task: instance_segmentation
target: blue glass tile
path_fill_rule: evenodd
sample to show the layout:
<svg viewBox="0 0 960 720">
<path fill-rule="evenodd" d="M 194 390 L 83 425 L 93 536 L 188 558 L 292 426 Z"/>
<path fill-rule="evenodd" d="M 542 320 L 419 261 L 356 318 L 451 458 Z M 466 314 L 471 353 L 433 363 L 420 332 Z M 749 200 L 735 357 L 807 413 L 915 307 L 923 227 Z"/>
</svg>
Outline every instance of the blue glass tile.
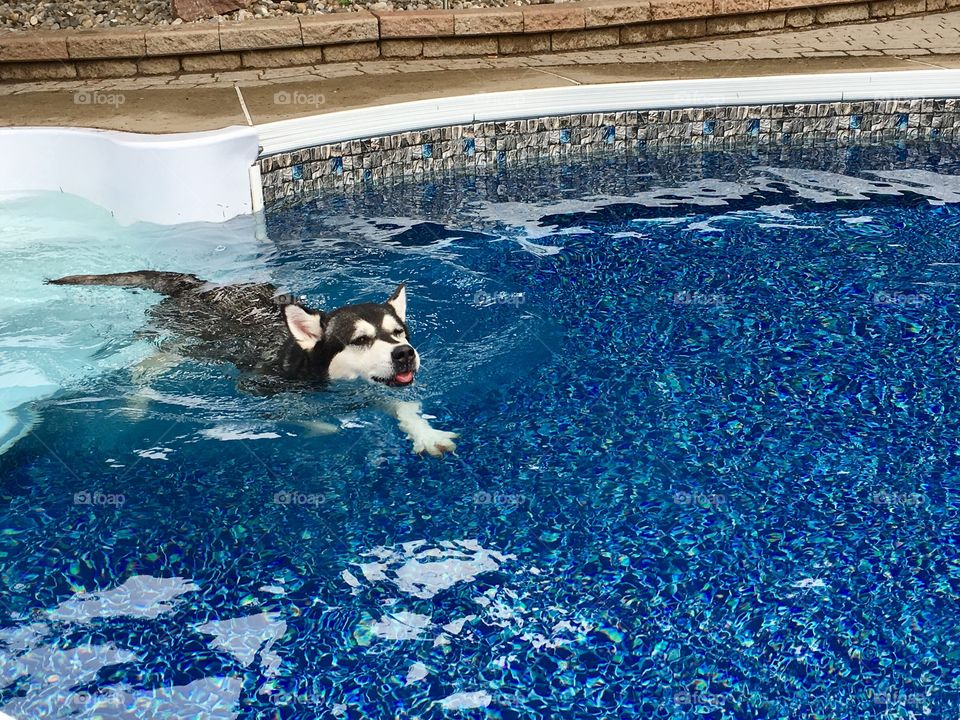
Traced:
<svg viewBox="0 0 960 720">
<path fill-rule="evenodd" d="M 330 163 L 331 171 L 335 174 L 343 174 L 343 161 L 342 157 L 332 157 Z"/>
<path fill-rule="evenodd" d="M 861 116 L 857 115 L 851 115 L 849 119 L 849 129 L 860 129 L 861 123 Z"/>
<path fill-rule="evenodd" d="M 475 138 L 465 138 L 463 142 L 463 149 L 466 155 L 471 157 L 475 155 L 476 150 L 475 145 Z"/>
<path fill-rule="evenodd" d="M 424 159 L 428 159 L 432 158 L 433 154 L 433 148 L 431 143 L 425 143 L 422 147 L 422 156 Z"/>
<path fill-rule="evenodd" d="M 570 142 L 571 133 L 569 129 L 560 129 L 559 136 L 560 142 L 565 144 Z"/>
<path fill-rule="evenodd" d="M 715 123 L 716 121 L 712 119 L 708 119 L 703 121 L 703 134 L 708 135 L 714 134 L 715 130 Z"/>
<path fill-rule="evenodd" d="M 292 179 L 298 181 L 302 179 L 303 175 L 303 166 L 299 164 L 292 166 Z"/>
<path fill-rule="evenodd" d="M 900 130 L 904 130 L 908 128 L 909 122 L 909 115 L 905 113 L 898 115 L 896 125 L 896 129 Z"/>
<path fill-rule="evenodd" d="M 604 128 L 603 139 L 606 144 L 612 144 L 615 142 L 616 134 L 616 130 L 614 126 L 607 126 Z"/>
<path fill-rule="evenodd" d="M 760 129 L 760 119 L 749 119 L 747 123 L 747 132 L 751 135 L 759 135 Z"/>
</svg>

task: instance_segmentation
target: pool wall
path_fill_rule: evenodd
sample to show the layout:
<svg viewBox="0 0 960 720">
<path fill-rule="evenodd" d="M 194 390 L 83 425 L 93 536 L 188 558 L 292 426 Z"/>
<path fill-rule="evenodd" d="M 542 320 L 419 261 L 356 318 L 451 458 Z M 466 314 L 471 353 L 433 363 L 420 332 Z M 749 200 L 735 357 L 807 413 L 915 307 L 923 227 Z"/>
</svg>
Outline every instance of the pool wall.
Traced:
<svg viewBox="0 0 960 720">
<path fill-rule="evenodd" d="M 436 172 L 475 172 L 539 158 L 558 158 L 571 154 L 686 145 L 698 150 L 725 149 L 742 145 L 890 142 L 933 139 L 951 143 L 960 138 L 960 72 L 956 71 L 926 71 L 630 83 L 503 93 L 426 101 L 335 113 L 259 126 L 262 150 L 260 162 L 265 204 L 307 195 L 324 187 L 342 187 L 389 178 L 419 177 Z"/>
<path fill-rule="evenodd" d="M 0 196 L 51 191 L 77 195 L 111 211 L 120 222 L 126 224 L 141 221 L 167 225 L 188 222 L 219 222 L 256 211 L 262 206 L 261 183 L 256 162 L 259 148 L 257 134 L 252 128 L 234 127 L 216 131 L 166 135 L 151 135 L 73 128 L 0 128 Z"/>
<path fill-rule="evenodd" d="M 567 87 L 444 98 L 330 113 L 255 126 L 173 135 L 147 135 L 73 128 L 0 128 L 0 195 L 52 191 L 75 194 L 110 210 L 121 223 L 219 222 L 260 210 L 266 204 L 305 196 L 327 187 L 343 187 L 390 178 L 419 177 L 437 172 L 479 172 L 533 159 L 682 145 L 704 150 L 725 149 L 745 144 L 790 146 L 829 142 L 848 144 L 934 140 L 952 143 L 960 139 L 960 70 L 927 70 L 919 71 L 648 82 Z"/>
</svg>

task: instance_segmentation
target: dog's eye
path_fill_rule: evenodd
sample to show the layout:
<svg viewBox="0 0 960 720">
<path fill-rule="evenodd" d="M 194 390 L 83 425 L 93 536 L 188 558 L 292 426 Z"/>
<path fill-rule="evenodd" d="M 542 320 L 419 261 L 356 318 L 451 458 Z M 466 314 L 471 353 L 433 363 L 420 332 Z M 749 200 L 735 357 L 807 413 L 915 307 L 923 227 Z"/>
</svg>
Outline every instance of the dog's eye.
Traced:
<svg viewBox="0 0 960 720">
<path fill-rule="evenodd" d="M 352 340 L 349 344 L 356 346 L 362 346 L 367 345 L 371 342 L 372 338 L 366 336 L 362 336 Z"/>
<path fill-rule="evenodd" d="M 403 328 L 399 328 L 393 332 L 394 335 L 399 337 L 405 334 L 405 332 Z"/>
</svg>

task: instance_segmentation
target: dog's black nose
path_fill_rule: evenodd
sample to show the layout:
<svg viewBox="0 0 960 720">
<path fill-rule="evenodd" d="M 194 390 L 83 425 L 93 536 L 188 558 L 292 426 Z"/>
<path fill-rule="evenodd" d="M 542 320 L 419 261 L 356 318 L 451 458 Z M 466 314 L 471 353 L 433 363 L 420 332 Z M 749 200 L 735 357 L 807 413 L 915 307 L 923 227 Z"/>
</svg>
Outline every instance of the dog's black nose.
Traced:
<svg viewBox="0 0 960 720">
<path fill-rule="evenodd" d="M 415 356 L 415 352 L 412 346 L 406 344 L 404 345 L 400 345 L 394 348 L 391 355 L 394 362 L 399 365 L 408 365 L 413 363 Z"/>
</svg>

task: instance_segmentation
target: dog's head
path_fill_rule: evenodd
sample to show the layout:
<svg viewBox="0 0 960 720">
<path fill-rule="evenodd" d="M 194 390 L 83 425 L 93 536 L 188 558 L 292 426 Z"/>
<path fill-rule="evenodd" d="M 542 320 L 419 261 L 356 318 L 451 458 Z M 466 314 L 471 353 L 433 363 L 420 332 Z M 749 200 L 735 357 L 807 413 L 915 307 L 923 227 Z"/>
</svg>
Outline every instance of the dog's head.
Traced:
<svg viewBox="0 0 960 720">
<path fill-rule="evenodd" d="M 384 304 L 370 303 L 346 306 L 325 314 L 296 305 L 284 306 L 284 317 L 292 339 L 306 354 L 315 374 L 332 380 L 361 378 L 390 386 L 406 386 L 412 384 L 420 365 L 419 355 L 409 342 L 409 333 L 406 323 L 406 288 L 402 283 Z"/>
</svg>

